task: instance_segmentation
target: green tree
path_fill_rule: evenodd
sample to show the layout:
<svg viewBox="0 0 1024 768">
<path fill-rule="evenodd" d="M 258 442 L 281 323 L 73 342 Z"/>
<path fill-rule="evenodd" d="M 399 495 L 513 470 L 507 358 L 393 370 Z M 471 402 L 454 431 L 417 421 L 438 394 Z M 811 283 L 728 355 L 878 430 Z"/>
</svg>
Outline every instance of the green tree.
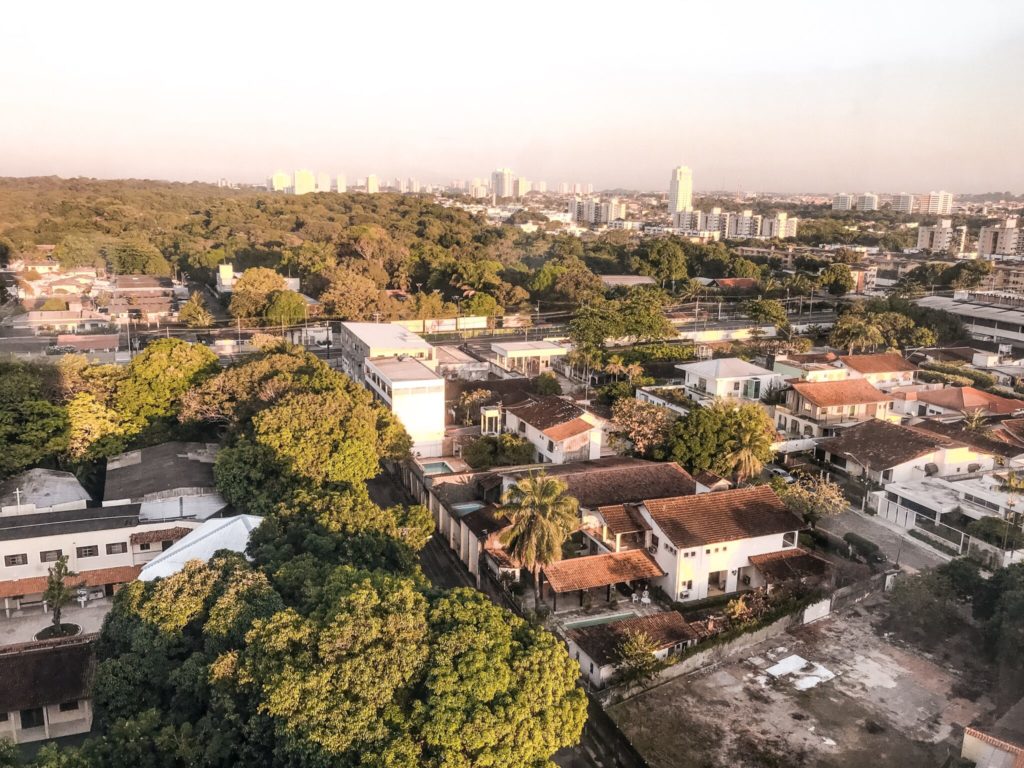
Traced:
<svg viewBox="0 0 1024 768">
<path fill-rule="evenodd" d="M 43 400 L 29 399 L 7 405 L 0 405 L 0 445 L 5 446 L 0 456 L 0 477 L 5 477 L 32 466 L 52 462 L 68 448 L 68 416 L 65 408 Z"/>
<path fill-rule="evenodd" d="M 728 430 L 727 436 L 722 445 L 723 452 L 715 467 L 720 473 L 732 475 L 738 484 L 759 474 L 763 468 L 763 464 L 771 458 L 772 452 L 771 446 L 775 433 L 773 425 L 766 412 L 757 403 L 745 403 L 739 406 L 722 403 L 711 407 L 723 408 L 726 412 L 723 420 Z"/>
<path fill-rule="evenodd" d="M 615 673 L 617 682 L 628 684 L 644 685 L 655 678 L 662 665 L 654 654 L 658 650 L 654 642 L 646 632 L 634 630 L 628 630 L 625 636 L 615 649 Z"/>
<path fill-rule="evenodd" d="M 622 331 L 634 343 L 659 340 L 673 337 L 678 334 L 664 315 L 666 298 L 662 291 L 641 287 L 632 289 L 619 306 Z"/>
<path fill-rule="evenodd" d="M 67 301 L 58 297 L 51 297 L 46 299 L 40 307 L 40 311 L 66 311 L 68 307 Z"/>
<path fill-rule="evenodd" d="M 531 473 L 518 481 L 506 494 L 500 513 L 510 525 L 501 535 L 501 539 L 513 557 L 531 571 L 538 600 L 540 596 L 539 572 L 541 568 L 560 559 L 563 542 L 579 525 L 577 500 L 567 494 L 567 489 L 564 483 L 543 473 L 535 474 Z"/>
<path fill-rule="evenodd" d="M 540 395 L 562 395 L 562 388 L 557 377 L 552 372 L 546 372 L 540 374 L 532 379 L 531 384 L 533 391 Z"/>
<path fill-rule="evenodd" d="M 274 325 L 293 325 L 301 322 L 306 316 L 307 309 L 305 300 L 295 291 L 285 290 L 273 293 L 268 302 L 264 313 L 267 320 Z"/>
<path fill-rule="evenodd" d="M 117 274 L 142 274 L 168 278 L 172 273 L 171 265 L 159 250 L 144 236 L 126 238 L 106 243 L 103 247 L 103 252 L 109 268 Z"/>
<path fill-rule="evenodd" d="M 59 637 L 63 635 L 61 618 L 63 609 L 74 599 L 74 592 L 72 586 L 68 584 L 68 579 L 78 576 L 68 568 L 68 556 L 62 554 L 55 563 L 48 570 L 47 582 L 43 595 L 43 599 L 49 607 L 52 613 L 53 632 L 55 637 Z"/>
<path fill-rule="evenodd" d="M 846 510 L 850 506 L 840 486 L 822 476 L 808 474 L 803 476 L 798 482 L 779 485 L 777 489 L 778 494 L 788 509 L 802 516 L 813 528 L 822 517 L 835 516 Z"/>
<path fill-rule="evenodd" d="M 272 295 L 286 290 L 287 286 L 284 278 L 272 269 L 258 267 L 245 270 L 237 279 L 233 287 L 229 311 L 236 318 L 254 318 L 263 316 Z"/>
<path fill-rule="evenodd" d="M 612 421 L 617 427 L 616 436 L 628 441 L 636 455 L 648 456 L 667 442 L 672 426 L 676 420 L 676 414 L 667 408 L 633 398 L 620 398 L 614 404 L 612 410 Z"/>
<path fill-rule="evenodd" d="M 84 392 L 72 396 L 67 405 L 68 431 L 68 454 L 75 461 L 84 461 L 118 454 L 124 450 L 124 432 L 118 414 L 98 401 L 94 395 Z"/>
<path fill-rule="evenodd" d="M 193 292 L 190 296 L 189 300 L 179 309 L 178 317 L 179 321 L 191 328 L 203 328 L 210 327 L 213 322 L 213 316 L 205 306 L 205 302 L 202 296 L 199 292 Z"/>
<path fill-rule="evenodd" d="M 319 297 L 327 316 L 356 321 L 371 319 L 375 313 L 382 311 L 382 291 L 372 280 L 350 269 L 339 267 L 326 272 L 327 286 Z"/>
<path fill-rule="evenodd" d="M 838 318 L 829 337 L 829 344 L 834 347 L 846 349 L 851 356 L 855 350 L 864 350 L 873 349 L 883 344 L 885 340 L 878 328 L 864 315 L 848 312 Z"/>
<path fill-rule="evenodd" d="M 837 296 L 841 296 L 847 293 L 855 287 L 855 282 L 850 269 L 846 264 L 836 263 L 831 263 L 821 273 L 818 278 L 819 284 L 832 295 Z"/>
<path fill-rule="evenodd" d="M 764 325 L 770 325 L 780 328 L 788 324 L 788 318 L 785 307 L 778 300 L 758 298 L 749 301 L 744 304 L 744 312 L 753 322 Z"/>
</svg>

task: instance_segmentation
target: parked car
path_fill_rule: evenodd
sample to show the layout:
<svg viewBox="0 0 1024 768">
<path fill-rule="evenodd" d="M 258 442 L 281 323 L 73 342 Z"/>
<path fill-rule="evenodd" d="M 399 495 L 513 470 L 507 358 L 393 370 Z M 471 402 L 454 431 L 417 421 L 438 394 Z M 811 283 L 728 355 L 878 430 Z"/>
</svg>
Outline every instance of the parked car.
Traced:
<svg viewBox="0 0 1024 768">
<path fill-rule="evenodd" d="M 770 477 L 777 477 L 783 480 L 787 484 L 792 484 L 796 482 L 796 478 L 785 469 L 774 465 L 770 465 L 765 469 Z"/>
</svg>

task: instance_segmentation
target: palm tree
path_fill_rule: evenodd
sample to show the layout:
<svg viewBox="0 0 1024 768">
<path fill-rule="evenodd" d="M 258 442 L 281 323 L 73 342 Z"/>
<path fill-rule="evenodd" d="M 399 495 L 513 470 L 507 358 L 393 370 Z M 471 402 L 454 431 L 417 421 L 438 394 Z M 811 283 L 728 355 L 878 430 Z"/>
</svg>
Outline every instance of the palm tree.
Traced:
<svg viewBox="0 0 1024 768">
<path fill-rule="evenodd" d="M 830 337 L 830 342 L 833 346 L 846 348 L 851 356 L 856 349 L 864 350 L 876 347 L 884 343 L 884 339 L 878 328 L 861 317 L 849 315 L 838 319 Z"/>
<path fill-rule="evenodd" d="M 718 468 L 721 473 L 732 475 L 737 485 L 749 478 L 758 475 L 763 467 L 763 461 L 761 457 L 771 455 L 772 434 L 758 422 L 751 419 L 748 423 L 737 425 L 735 433 L 723 444 L 724 452 L 719 461 Z M 754 408 L 761 408 L 755 404 Z"/>
<path fill-rule="evenodd" d="M 536 595 L 540 601 L 539 573 L 541 568 L 561 559 L 563 541 L 579 526 L 578 501 L 566 493 L 567 489 L 565 483 L 542 473 L 525 476 L 507 491 L 500 514 L 509 521 L 509 528 L 501 534 L 500 538 L 512 557 L 528 568 L 533 576 Z"/>
<path fill-rule="evenodd" d="M 988 413 L 984 408 L 980 408 L 972 410 L 966 409 L 961 412 L 964 418 L 964 428 L 972 432 L 984 432 L 987 423 Z"/>
<path fill-rule="evenodd" d="M 604 372 L 615 376 L 616 382 L 621 375 L 628 371 L 623 358 L 621 355 L 616 354 L 610 356 L 604 367 Z"/>
<path fill-rule="evenodd" d="M 642 365 L 634 361 L 625 367 L 625 372 L 630 382 L 632 382 L 637 378 L 643 375 L 644 369 Z"/>
</svg>

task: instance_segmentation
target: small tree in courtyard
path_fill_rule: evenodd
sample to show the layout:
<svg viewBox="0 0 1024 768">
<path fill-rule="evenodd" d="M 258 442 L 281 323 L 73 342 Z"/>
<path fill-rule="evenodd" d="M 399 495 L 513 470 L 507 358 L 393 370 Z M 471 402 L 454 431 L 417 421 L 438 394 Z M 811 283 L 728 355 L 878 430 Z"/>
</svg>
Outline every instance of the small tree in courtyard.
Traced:
<svg viewBox="0 0 1024 768">
<path fill-rule="evenodd" d="M 68 556 L 62 555 L 49 570 L 46 587 L 43 596 L 44 601 L 49 605 L 52 611 L 52 620 L 55 636 L 60 636 L 62 632 L 62 609 L 71 602 L 74 596 L 73 588 L 67 583 L 68 579 L 78 575 L 68 568 Z"/>
<path fill-rule="evenodd" d="M 655 655 L 657 648 L 649 635 L 641 630 L 627 630 L 625 636 L 616 649 L 615 653 L 616 661 L 616 680 L 622 683 L 642 685 L 652 680 L 657 674 L 662 665 Z"/>
</svg>

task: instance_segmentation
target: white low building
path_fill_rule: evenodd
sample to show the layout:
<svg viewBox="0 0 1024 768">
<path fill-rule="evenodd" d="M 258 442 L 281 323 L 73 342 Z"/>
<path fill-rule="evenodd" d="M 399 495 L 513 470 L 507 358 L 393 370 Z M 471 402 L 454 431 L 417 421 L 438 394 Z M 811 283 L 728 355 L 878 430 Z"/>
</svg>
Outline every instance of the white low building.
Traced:
<svg viewBox="0 0 1024 768">
<path fill-rule="evenodd" d="M 495 342 L 491 344 L 491 350 L 495 357 L 495 363 L 502 371 L 521 374 L 528 377 L 533 377 L 552 370 L 552 363 L 568 354 L 568 348 L 554 342 L 542 341 L 525 341 Z"/>
<path fill-rule="evenodd" d="M 500 431 L 510 432 L 524 438 L 534 446 L 538 462 L 560 464 L 577 461 L 594 460 L 601 457 L 603 441 L 603 424 L 600 418 L 573 402 L 557 396 L 544 396 L 513 406 L 500 409 L 503 424 Z M 481 425 L 484 432 L 494 425 L 493 408 L 484 407 L 482 411 L 483 416 Z"/>
<path fill-rule="evenodd" d="M 761 569 L 764 563 L 781 559 L 792 560 L 793 569 L 821 570 L 819 560 L 797 548 L 798 532 L 806 526 L 801 519 L 787 509 L 768 485 L 689 496 L 648 500 L 632 506 L 616 505 L 598 510 L 605 519 L 634 518 L 646 531 L 647 549 L 666 575 L 653 581 L 673 600 L 688 602 L 764 586 L 769 583 Z"/>
<path fill-rule="evenodd" d="M 405 428 L 413 442 L 413 454 L 420 457 L 438 457 L 444 455 L 445 417 L 445 380 L 419 359 L 383 357 L 364 360 L 364 382 L 367 388 L 388 407 Z"/>
<path fill-rule="evenodd" d="M 895 387 L 909 386 L 914 384 L 918 368 L 896 353 L 847 355 L 838 357 L 838 366 L 848 371 L 850 378 L 863 378 L 880 390 L 887 391 Z"/>
<path fill-rule="evenodd" d="M 239 515 L 231 517 L 214 519 L 203 523 L 144 565 L 138 577 L 139 581 L 150 581 L 157 578 L 165 578 L 180 572 L 187 562 L 194 560 L 208 562 L 216 552 L 223 550 L 241 553 L 245 552 L 252 531 L 259 526 L 262 521 L 261 517 L 249 515 Z"/>
<path fill-rule="evenodd" d="M 339 334 L 335 344 L 340 353 L 344 372 L 357 382 L 364 383 L 364 362 L 370 358 L 412 358 L 418 360 L 431 370 L 437 370 L 437 359 L 435 348 L 421 337 L 399 324 L 393 323 L 342 322 L 339 326 Z"/>
<path fill-rule="evenodd" d="M 698 362 L 682 364 L 675 366 L 683 374 L 683 386 L 688 398 L 699 403 L 719 398 L 733 398 L 753 401 L 757 401 L 766 393 L 774 389 L 781 389 L 783 382 L 782 375 L 737 358 L 720 358 Z"/>
</svg>

